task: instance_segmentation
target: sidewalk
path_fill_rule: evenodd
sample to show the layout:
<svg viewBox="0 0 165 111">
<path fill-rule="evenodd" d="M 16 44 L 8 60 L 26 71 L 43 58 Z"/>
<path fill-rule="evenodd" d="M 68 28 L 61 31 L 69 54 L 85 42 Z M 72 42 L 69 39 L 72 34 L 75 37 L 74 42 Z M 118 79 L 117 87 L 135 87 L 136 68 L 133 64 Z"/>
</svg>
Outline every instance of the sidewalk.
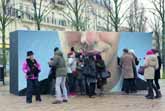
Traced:
<svg viewBox="0 0 165 111">
<path fill-rule="evenodd" d="M 35 99 L 31 105 L 25 103 L 25 97 L 20 97 L 13 95 L 9 93 L 9 89 L 8 85 L 4 86 L 0 82 L 0 111 L 165 111 L 165 99 L 164 95 L 161 99 L 153 100 L 148 100 L 144 98 L 144 96 L 146 92 L 145 91 L 141 91 L 136 94 L 128 95 L 113 94 L 107 95 L 103 97 L 98 97 L 91 99 L 87 97 L 81 96 L 83 97 L 74 97 L 70 98 L 69 103 L 65 104 L 57 105 L 50 104 L 55 100 L 55 97 L 47 95 L 42 96 L 42 98 L 43 102 L 39 103 L 35 102 Z M 161 80 L 162 93 L 164 94 L 165 92 L 165 80 Z"/>
</svg>

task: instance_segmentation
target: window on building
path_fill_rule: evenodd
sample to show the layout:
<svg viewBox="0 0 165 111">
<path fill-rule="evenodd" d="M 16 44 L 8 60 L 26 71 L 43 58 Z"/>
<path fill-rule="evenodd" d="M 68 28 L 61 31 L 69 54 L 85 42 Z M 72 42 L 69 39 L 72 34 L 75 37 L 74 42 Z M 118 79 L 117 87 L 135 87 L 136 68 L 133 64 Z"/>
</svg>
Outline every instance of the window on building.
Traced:
<svg viewBox="0 0 165 111">
<path fill-rule="evenodd" d="M 54 24 L 57 24 L 55 17 L 54 19 Z"/>
<path fill-rule="evenodd" d="M 47 23 L 50 23 L 50 20 L 48 16 L 47 19 Z"/>
</svg>

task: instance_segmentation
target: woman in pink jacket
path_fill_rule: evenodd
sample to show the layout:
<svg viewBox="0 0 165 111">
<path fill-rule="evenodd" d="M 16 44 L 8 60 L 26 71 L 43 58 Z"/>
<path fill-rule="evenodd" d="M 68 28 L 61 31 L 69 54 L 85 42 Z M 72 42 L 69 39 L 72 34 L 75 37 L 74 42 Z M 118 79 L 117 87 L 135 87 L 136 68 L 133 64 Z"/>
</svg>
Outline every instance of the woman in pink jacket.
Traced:
<svg viewBox="0 0 165 111">
<path fill-rule="evenodd" d="M 32 99 L 33 91 L 36 91 L 34 92 L 36 96 L 36 101 L 42 102 L 41 101 L 41 100 L 39 88 L 39 83 L 38 78 L 40 71 L 40 64 L 35 60 L 34 55 L 32 51 L 28 51 L 27 54 L 27 58 L 23 65 L 23 72 L 26 74 L 27 84 L 26 100 L 27 103 L 32 103 Z"/>
</svg>

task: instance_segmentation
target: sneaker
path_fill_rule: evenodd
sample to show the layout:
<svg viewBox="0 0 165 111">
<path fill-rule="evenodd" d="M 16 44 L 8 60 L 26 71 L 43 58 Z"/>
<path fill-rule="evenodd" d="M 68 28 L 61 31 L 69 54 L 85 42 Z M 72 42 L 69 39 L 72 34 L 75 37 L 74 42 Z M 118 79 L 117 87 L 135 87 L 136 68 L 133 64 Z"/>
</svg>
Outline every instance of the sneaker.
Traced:
<svg viewBox="0 0 165 111">
<path fill-rule="evenodd" d="M 158 91 L 158 94 L 161 98 L 162 96 L 161 91 Z"/>
<path fill-rule="evenodd" d="M 145 97 L 147 97 L 145 98 L 149 97 L 148 93 Z"/>
<path fill-rule="evenodd" d="M 31 104 L 33 102 L 31 101 L 26 101 L 27 104 Z"/>
<path fill-rule="evenodd" d="M 52 104 L 61 104 L 62 102 L 57 100 L 57 101 L 52 102 Z"/>
<path fill-rule="evenodd" d="M 69 101 L 67 100 L 63 100 L 64 103 L 67 103 Z"/>
<path fill-rule="evenodd" d="M 95 98 L 95 96 L 89 96 L 89 98 Z"/>
<path fill-rule="evenodd" d="M 40 99 L 35 100 L 38 102 L 39 102 L 43 101 Z"/>
<path fill-rule="evenodd" d="M 156 99 L 161 98 L 161 96 L 160 95 L 156 95 L 155 98 Z"/>
<path fill-rule="evenodd" d="M 147 99 L 154 99 L 154 96 L 149 96 L 147 97 L 145 98 Z"/>
</svg>

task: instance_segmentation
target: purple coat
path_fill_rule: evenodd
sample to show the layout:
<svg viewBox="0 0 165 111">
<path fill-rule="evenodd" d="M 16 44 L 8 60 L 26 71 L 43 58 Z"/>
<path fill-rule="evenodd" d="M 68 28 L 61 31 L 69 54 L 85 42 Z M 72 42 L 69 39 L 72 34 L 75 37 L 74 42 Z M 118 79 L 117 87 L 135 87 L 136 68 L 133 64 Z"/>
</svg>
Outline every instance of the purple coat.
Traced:
<svg viewBox="0 0 165 111">
<path fill-rule="evenodd" d="M 31 70 L 30 69 L 26 61 L 23 63 L 22 69 L 25 74 L 27 80 L 28 79 L 33 80 L 37 79 L 39 78 L 34 76 L 34 75 L 30 78 L 27 77 L 27 72 Z M 40 64 L 37 62 L 37 67 L 40 71 L 41 69 Z"/>
</svg>

